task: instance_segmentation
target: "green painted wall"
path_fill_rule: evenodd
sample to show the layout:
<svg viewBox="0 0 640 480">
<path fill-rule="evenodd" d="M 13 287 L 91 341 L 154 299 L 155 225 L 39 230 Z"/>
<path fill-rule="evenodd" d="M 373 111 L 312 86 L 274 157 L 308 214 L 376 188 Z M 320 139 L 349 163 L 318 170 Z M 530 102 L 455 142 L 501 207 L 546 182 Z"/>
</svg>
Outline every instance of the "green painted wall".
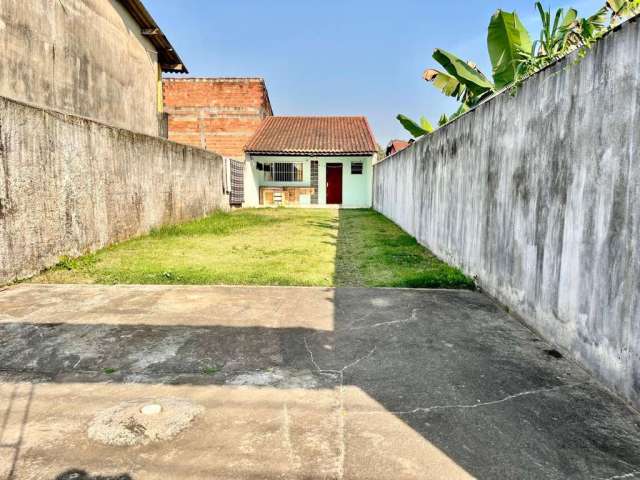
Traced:
<svg viewBox="0 0 640 480">
<path fill-rule="evenodd" d="M 343 189 L 342 194 L 344 207 L 372 207 L 372 156 L 368 157 L 318 157 L 319 164 L 318 166 L 319 188 L 319 204 L 326 204 L 326 163 L 343 163 Z M 363 173 L 360 175 L 351 175 L 351 162 L 359 162 L 363 163 Z"/>
<path fill-rule="evenodd" d="M 311 160 L 318 160 L 318 205 L 326 205 L 326 163 L 343 163 L 343 207 L 357 207 L 368 208 L 372 206 L 373 156 L 353 157 L 332 157 L 284 156 L 251 156 L 250 161 L 255 192 L 245 192 L 247 198 L 258 198 L 258 191 L 260 187 L 311 187 Z M 264 172 L 256 170 L 256 162 L 266 163 L 277 162 L 303 162 L 303 182 L 281 182 L 265 181 Z M 351 162 L 363 163 L 363 173 L 359 175 L 351 175 Z M 245 189 L 251 188 L 245 184 Z"/>
</svg>

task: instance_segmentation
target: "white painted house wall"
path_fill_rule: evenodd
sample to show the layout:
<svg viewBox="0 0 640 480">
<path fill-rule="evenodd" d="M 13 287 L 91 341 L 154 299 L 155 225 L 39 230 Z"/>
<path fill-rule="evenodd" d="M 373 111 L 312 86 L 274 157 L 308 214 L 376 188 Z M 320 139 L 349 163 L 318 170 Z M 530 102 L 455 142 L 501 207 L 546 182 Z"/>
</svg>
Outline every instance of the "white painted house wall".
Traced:
<svg viewBox="0 0 640 480">
<path fill-rule="evenodd" d="M 318 205 L 326 207 L 326 163 L 343 163 L 342 207 L 349 208 L 371 208 L 373 203 L 373 165 L 376 155 L 362 156 L 259 156 L 247 155 L 245 173 L 245 207 L 255 207 L 260 205 L 260 187 L 311 187 L 311 161 L 318 161 Z M 281 163 L 303 163 L 303 182 L 278 182 L 265 180 L 263 171 L 258 171 L 256 167 L 257 162 L 266 163 L 276 162 Z M 351 175 L 351 162 L 358 162 L 363 164 L 363 171 L 361 175 Z"/>
</svg>

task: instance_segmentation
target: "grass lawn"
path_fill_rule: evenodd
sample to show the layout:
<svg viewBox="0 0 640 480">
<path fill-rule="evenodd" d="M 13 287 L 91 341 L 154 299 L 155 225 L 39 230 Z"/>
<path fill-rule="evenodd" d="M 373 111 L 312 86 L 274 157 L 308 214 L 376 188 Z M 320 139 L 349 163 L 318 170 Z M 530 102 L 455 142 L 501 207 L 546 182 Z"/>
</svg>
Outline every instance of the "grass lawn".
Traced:
<svg viewBox="0 0 640 480">
<path fill-rule="evenodd" d="M 76 259 L 64 259 L 55 267 L 32 279 L 36 282 L 126 284 L 197 284 L 418 287 L 473 288 L 473 282 L 458 270 L 442 262 L 382 215 L 370 210 L 298 209 L 245 209 L 226 213 L 217 213 L 200 220 L 159 229 L 146 236 L 124 242 Z"/>
</svg>

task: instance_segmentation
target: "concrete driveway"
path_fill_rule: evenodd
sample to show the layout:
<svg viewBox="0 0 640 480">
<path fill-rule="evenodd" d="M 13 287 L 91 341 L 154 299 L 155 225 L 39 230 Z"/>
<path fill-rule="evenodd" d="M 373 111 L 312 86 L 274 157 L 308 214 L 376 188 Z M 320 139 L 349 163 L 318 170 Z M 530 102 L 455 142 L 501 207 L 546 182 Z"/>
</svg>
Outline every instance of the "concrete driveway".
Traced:
<svg viewBox="0 0 640 480">
<path fill-rule="evenodd" d="M 381 289 L 20 285 L 0 292 L 0 479 L 135 479 L 464 479 L 614 479 L 640 476 L 640 417 L 592 380 L 590 376 L 485 297 L 475 292 Z"/>
</svg>

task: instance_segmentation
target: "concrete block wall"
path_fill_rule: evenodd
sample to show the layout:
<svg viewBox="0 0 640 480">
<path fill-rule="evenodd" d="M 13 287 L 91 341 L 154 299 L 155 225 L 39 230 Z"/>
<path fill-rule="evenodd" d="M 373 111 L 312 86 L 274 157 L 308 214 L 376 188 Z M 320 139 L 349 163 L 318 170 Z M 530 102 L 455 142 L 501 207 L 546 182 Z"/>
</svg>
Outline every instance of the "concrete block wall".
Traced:
<svg viewBox="0 0 640 480">
<path fill-rule="evenodd" d="M 152 43 L 142 35 L 140 27 L 118 0 L 0 0 L 0 96 L 11 98 L 86 117 L 115 126 L 152 135 L 158 135 L 158 58 Z"/>
<path fill-rule="evenodd" d="M 170 78 L 163 81 L 164 110 L 169 114 L 169 139 L 178 142 L 217 152 L 226 157 L 244 160 L 244 147 L 261 125 L 263 119 L 273 114 L 264 80 L 257 78 Z"/>
<path fill-rule="evenodd" d="M 477 278 L 482 288 L 525 319 L 533 327 L 562 348 L 636 406 L 640 408 L 640 21 L 631 21 L 605 37 L 578 64 L 575 54 L 529 79 L 514 96 L 504 92 L 468 114 L 376 165 L 374 178 L 374 206 L 441 257 Z"/>
<path fill-rule="evenodd" d="M 223 161 L 219 155 L 153 137 L 108 126 L 86 119 L 36 107 L 0 97 L 0 284 L 27 277 L 57 263 L 62 255 L 75 256 L 148 232 L 154 227 L 201 217 L 215 210 L 228 208 L 228 197 L 223 192 Z"/>
</svg>

